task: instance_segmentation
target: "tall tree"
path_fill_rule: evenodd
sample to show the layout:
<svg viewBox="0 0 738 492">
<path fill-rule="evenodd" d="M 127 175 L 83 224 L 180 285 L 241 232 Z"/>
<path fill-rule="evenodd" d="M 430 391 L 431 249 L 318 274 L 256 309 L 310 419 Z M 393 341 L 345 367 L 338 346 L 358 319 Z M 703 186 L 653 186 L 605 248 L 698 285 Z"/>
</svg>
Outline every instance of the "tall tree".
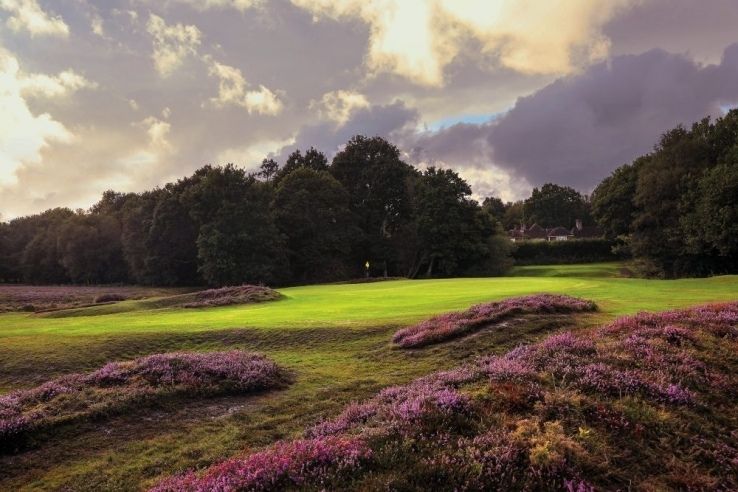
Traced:
<svg viewBox="0 0 738 492">
<path fill-rule="evenodd" d="M 380 137 L 367 137 L 358 135 L 352 138 L 341 152 L 337 153 L 332 162 L 330 172 L 344 187 L 349 193 L 351 210 L 357 218 L 362 234 L 354 248 L 358 255 L 356 261 L 362 263 L 366 260 L 381 265 L 385 274 L 391 269 L 396 258 L 391 246 L 391 238 L 401 225 L 409 220 L 411 211 L 410 202 L 409 181 L 416 173 L 414 169 L 401 160 L 399 149 Z"/>
<path fill-rule="evenodd" d="M 629 234 L 636 211 L 634 202 L 639 171 L 646 163 L 650 157 L 646 156 L 635 160 L 632 164 L 619 167 L 599 184 L 594 191 L 592 197 L 592 213 L 597 222 L 603 229 L 607 237 L 612 238 Z"/>
<path fill-rule="evenodd" d="M 574 227 L 577 218 L 587 222 L 590 216 L 588 205 L 582 195 L 571 187 L 548 183 L 539 188 L 534 188 L 531 197 L 525 200 L 524 207 L 525 217 L 529 224 L 536 222 L 543 227 L 551 227 L 562 226 L 568 228 Z"/>
<path fill-rule="evenodd" d="M 242 170 L 230 164 L 223 167 L 206 166 L 198 170 L 193 177 L 194 185 L 187 190 L 186 197 L 192 218 L 200 225 L 196 241 L 200 275 L 209 285 L 229 285 L 247 283 L 274 283 L 287 278 L 287 262 L 284 241 L 275 224 L 270 209 L 273 193 L 273 188 L 248 175 Z"/>
<path fill-rule="evenodd" d="M 310 147 L 303 155 L 299 149 L 292 152 L 287 159 L 283 167 L 276 172 L 274 176 L 274 183 L 277 184 L 288 175 L 294 171 L 301 168 L 307 168 L 316 171 L 328 171 L 328 161 L 326 157 L 323 153 L 312 147 Z"/>
<path fill-rule="evenodd" d="M 425 171 L 417 181 L 415 188 L 415 213 L 420 249 L 418 264 L 425 267 L 425 276 L 430 276 L 436 273 L 443 276 L 462 275 L 475 265 L 481 273 L 480 264 L 485 263 L 489 268 L 491 238 L 498 232 L 493 216 L 480 208 L 476 202 L 470 199 L 471 188 L 457 173 L 449 169 L 444 170 L 431 167 Z"/>
<path fill-rule="evenodd" d="M 349 197 L 343 186 L 328 173 L 307 168 L 302 168 L 294 171 L 285 177 L 278 186 L 273 204 L 276 224 L 281 232 L 287 239 L 293 282 L 322 282 L 347 278 L 357 269 L 350 264 L 351 259 L 350 250 L 352 239 L 357 232 L 352 215 L 349 210 Z"/>
</svg>

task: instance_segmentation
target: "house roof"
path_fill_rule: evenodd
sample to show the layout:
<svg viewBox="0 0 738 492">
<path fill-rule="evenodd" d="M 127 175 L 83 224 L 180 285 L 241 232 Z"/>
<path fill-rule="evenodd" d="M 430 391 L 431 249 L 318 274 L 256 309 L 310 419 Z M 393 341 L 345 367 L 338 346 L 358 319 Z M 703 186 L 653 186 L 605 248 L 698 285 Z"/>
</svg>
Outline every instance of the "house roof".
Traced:
<svg viewBox="0 0 738 492">
<path fill-rule="evenodd" d="M 547 234 L 550 237 L 554 236 L 556 237 L 563 236 L 561 237 L 569 236 L 571 232 L 567 229 L 562 227 L 556 227 L 551 229 L 550 229 Z"/>
<path fill-rule="evenodd" d="M 572 235 L 578 238 L 596 238 L 601 237 L 605 234 L 603 230 L 597 226 L 584 226 L 580 228 L 574 228 L 570 231 Z"/>
<path fill-rule="evenodd" d="M 545 238 L 547 234 L 546 230 L 544 229 L 536 223 L 529 228 L 525 231 L 526 236 L 533 238 Z"/>
</svg>

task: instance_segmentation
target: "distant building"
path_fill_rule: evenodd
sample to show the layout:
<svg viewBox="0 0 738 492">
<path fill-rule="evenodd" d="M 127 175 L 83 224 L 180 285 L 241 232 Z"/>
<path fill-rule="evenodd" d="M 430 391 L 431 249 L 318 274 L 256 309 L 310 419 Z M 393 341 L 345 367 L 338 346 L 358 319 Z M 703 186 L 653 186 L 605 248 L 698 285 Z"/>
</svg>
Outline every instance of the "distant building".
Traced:
<svg viewBox="0 0 738 492">
<path fill-rule="evenodd" d="M 573 239 L 589 239 L 602 238 L 603 232 L 598 226 L 584 226 L 581 220 L 577 218 L 575 227 L 570 230 L 561 226 L 545 229 L 536 223 L 527 228 L 524 224 L 508 231 L 508 235 L 511 241 L 515 242 L 518 241 L 530 240 L 563 241 Z"/>
<path fill-rule="evenodd" d="M 581 219 L 577 219 L 575 227 L 571 229 L 571 234 L 574 238 L 579 239 L 590 239 L 599 238 L 603 237 L 604 233 L 602 229 L 597 226 L 583 226 Z"/>
</svg>

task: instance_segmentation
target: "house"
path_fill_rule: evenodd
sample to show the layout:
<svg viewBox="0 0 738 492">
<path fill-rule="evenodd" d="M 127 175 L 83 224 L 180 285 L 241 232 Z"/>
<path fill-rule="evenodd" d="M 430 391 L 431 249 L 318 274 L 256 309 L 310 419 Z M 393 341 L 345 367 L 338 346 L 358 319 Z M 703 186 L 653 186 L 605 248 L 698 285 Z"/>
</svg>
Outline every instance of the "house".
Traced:
<svg viewBox="0 0 738 492">
<path fill-rule="evenodd" d="M 574 238 L 579 239 L 592 239 L 599 238 L 603 237 L 604 233 L 602 229 L 597 226 L 584 226 L 581 220 L 577 218 L 575 227 L 571 229 L 571 234 Z"/>
<path fill-rule="evenodd" d="M 547 230 L 547 241 L 565 241 L 567 240 L 572 236 L 569 230 L 563 227 L 557 227 Z"/>
<path fill-rule="evenodd" d="M 529 240 L 563 241 L 573 239 L 589 239 L 600 238 L 604 235 L 602 230 L 596 226 L 584 226 L 581 220 L 577 218 L 575 227 L 570 230 L 561 226 L 545 229 L 536 223 L 527 228 L 524 224 L 508 231 L 508 235 L 511 241 L 516 242 L 518 241 Z"/>
</svg>

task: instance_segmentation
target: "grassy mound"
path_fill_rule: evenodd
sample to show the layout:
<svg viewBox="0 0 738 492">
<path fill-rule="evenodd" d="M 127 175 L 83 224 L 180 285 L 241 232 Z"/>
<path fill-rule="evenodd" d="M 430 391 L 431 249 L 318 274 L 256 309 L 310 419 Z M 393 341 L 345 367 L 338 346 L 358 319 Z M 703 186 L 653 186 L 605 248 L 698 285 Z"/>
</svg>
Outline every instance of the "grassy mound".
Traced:
<svg viewBox="0 0 738 492">
<path fill-rule="evenodd" d="M 566 333 L 551 336 L 540 343 L 520 347 L 500 356 L 486 357 L 454 370 L 433 374 L 403 386 L 387 388 L 365 403 L 349 405 L 339 416 L 308 429 L 303 440 L 279 443 L 260 452 L 213 466 L 201 474 L 191 473 L 163 481 L 155 490 L 260 490 L 267 488 L 394 490 L 556 490 L 585 491 L 635 488 L 649 490 L 736 490 L 738 486 L 738 417 L 738 303 L 653 314 L 644 314 L 623 318 L 581 337 Z"/>
<path fill-rule="evenodd" d="M 530 314 L 561 313 L 568 313 L 594 311 L 598 308 L 593 302 L 568 296 L 543 294 L 512 298 L 502 301 L 476 305 L 465 311 L 448 313 L 434 317 L 415 325 L 403 329 L 396 332 L 393 338 L 393 342 L 403 348 L 414 348 L 437 343 L 470 333 L 490 324 L 497 323 L 515 316 Z"/>
<path fill-rule="evenodd" d="M 39 312 L 88 306 L 101 303 L 116 302 L 129 299 L 143 299 L 152 297 L 167 296 L 185 293 L 189 289 L 127 286 L 40 286 L 5 284 L 0 284 L 0 313 L 7 312 Z"/>
<path fill-rule="evenodd" d="M 262 355 L 238 351 L 193 353 L 178 352 L 152 355 L 126 362 L 112 362 L 92 373 L 68 375 L 45 383 L 32 389 L 15 391 L 0 397 L 0 450 L 15 450 L 25 437 L 36 431 L 45 430 L 67 423 L 123 411 L 129 407 L 169 396 L 182 395 L 208 396 L 250 393 L 279 387 L 286 382 L 286 375 L 280 367 Z"/>
<path fill-rule="evenodd" d="M 256 303 L 277 300 L 281 298 L 281 294 L 276 291 L 264 286 L 246 285 L 240 286 L 226 287 L 215 289 L 209 289 L 178 297 L 182 300 L 181 306 L 187 308 L 197 308 Z"/>
</svg>

